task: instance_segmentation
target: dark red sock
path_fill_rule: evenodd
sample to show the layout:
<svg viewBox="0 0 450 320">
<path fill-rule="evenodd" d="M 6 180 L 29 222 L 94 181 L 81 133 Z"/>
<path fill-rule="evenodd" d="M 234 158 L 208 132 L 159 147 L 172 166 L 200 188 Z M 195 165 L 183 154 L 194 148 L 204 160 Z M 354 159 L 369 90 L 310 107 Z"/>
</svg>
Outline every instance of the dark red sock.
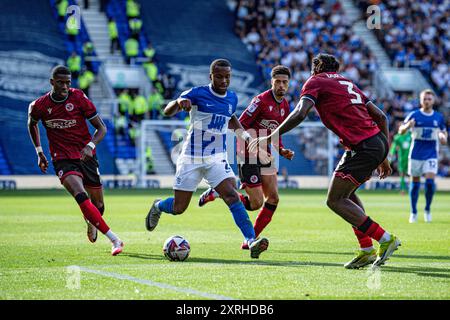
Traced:
<svg viewBox="0 0 450 320">
<path fill-rule="evenodd" d="M 263 230 L 270 222 L 275 211 L 277 206 L 266 202 L 260 212 L 259 212 L 254 224 L 255 236 L 258 237 L 259 235 Z"/>
<path fill-rule="evenodd" d="M 367 217 L 365 221 L 358 228 L 358 230 L 362 232 L 366 235 L 377 241 L 379 241 L 385 232 L 385 230 L 375 222 L 370 219 L 372 218 L 368 217 Z"/>
<path fill-rule="evenodd" d="M 246 196 L 242 195 L 244 194 L 238 193 L 241 201 L 244 205 L 244 206 L 248 211 L 252 211 L 250 203 L 248 196 Z"/>
<path fill-rule="evenodd" d="M 84 216 L 89 222 L 104 234 L 106 234 L 110 229 L 109 227 L 103 219 L 99 211 L 92 203 L 88 198 L 84 202 L 80 203 L 79 204 L 79 205 Z"/>
<path fill-rule="evenodd" d="M 368 236 L 354 227 L 352 227 L 355 234 L 357 238 L 360 245 L 360 248 L 368 248 L 373 246 L 372 239 Z"/>
</svg>

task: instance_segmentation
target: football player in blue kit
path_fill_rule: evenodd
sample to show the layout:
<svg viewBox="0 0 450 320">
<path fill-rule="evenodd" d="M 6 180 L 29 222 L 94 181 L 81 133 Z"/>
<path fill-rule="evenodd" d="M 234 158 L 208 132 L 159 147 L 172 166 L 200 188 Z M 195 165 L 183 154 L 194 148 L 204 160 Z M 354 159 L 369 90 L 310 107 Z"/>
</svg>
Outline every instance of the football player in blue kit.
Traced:
<svg viewBox="0 0 450 320">
<path fill-rule="evenodd" d="M 157 225 L 162 212 L 174 215 L 182 214 L 186 210 L 199 183 L 204 178 L 209 185 L 216 190 L 227 205 L 233 216 L 235 222 L 240 229 L 250 249 L 251 258 L 259 258 L 260 253 L 266 250 L 269 243 L 267 238 L 256 239 L 253 226 L 246 210 L 237 193 L 235 174 L 227 162 L 226 139 L 228 128 L 236 130 L 238 137 L 244 140 L 250 140 L 251 136 L 243 129 L 235 114 L 238 100 L 237 95 L 228 89 L 231 77 L 231 65 L 229 61 L 224 59 L 217 59 L 210 64 L 210 84 L 193 88 L 182 93 L 179 98 L 170 102 L 164 109 L 164 115 L 171 116 L 183 110 L 190 113 L 190 125 L 187 136 L 184 141 L 181 153 L 177 161 L 174 187 L 174 196 L 163 200 L 158 199 L 154 201 L 146 218 L 146 227 L 148 231 L 153 231 Z"/>
<path fill-rule="evenodd" d="M 438 170 L 439 143 L 443 144 L 447 143 L 448 134 L 446 128 L 444 117 L 440 112 L 433 110 L 433 106 L 436 98 L 434 93 L 431 89 L 426 89 L 420 93 L 420 109 L 412 112 L 406 117 L 403 123 L 399 128 L 399 133 L 404 134 L 410 129 L 412 133 L 412 144 L 410 149 L 409 158 L 408 173 L 412 178 L 409 191 L 411 207 L 409 222 L 413 223 L 417 222 L 417 203 L 419 196 L 421 175 L 425 175 L 425 194 L 426 204 L 424 214 L 424 218 L 425 222 L 431 222 L 432 218 L 430 209 L 435 189 L 435 184 L 434 180 Z"/>
</svg>

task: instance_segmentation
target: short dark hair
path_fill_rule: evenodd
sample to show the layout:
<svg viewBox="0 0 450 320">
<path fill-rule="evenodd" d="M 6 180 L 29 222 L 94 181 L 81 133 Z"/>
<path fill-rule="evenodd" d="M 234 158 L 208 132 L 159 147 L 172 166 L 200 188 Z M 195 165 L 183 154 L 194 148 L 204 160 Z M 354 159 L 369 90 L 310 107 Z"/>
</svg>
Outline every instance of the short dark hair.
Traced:
<svg viewBox="0 0 450 320">
<path fill-rule="evenodd" d="M 324 72 L 337 72 L 339 69 L 340 65 L 338 60 L 333 55 L 322 53 L 320 53 L 313 58 L 312 63 L 312 68 L 313 74 L 316 74 Z"/>
<path fill-rule="evenodd" d="M 53 79 L 58 75 L 71 75 L 71 71 L 68 68 L 68 67 L 61 65 L 56 65 L 52 70 L 51 74 Z"/>
<path fill-rule="evenodd" d="M 289 68 L 283 65 L 276 65 L 271 71 L 271 77 L 273 78 L 278 75 L 287 75 L 290 79 L 291 77 L 291 73 Z"/>
<path fill-rule="evenodd" d="M 215 67 L 230 67 L 231 69 L 231 64 L 228 60 L 224 59 L 217 59 L 213 61 L 210 66 L 210 73 L 213 73 Z"/>
</svg>

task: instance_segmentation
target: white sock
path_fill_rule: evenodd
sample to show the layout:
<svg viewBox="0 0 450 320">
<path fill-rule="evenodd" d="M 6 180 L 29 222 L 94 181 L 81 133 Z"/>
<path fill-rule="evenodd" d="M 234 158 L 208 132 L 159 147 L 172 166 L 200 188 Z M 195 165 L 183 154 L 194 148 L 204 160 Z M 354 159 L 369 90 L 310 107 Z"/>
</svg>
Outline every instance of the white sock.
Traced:
<svg viewBox="0 0 450 320">
<path fill-rule="evenodd" d="M 379 241 L 379 243 L 383 243 L 391 240 L 391 235 L 387 232 L 385 232 Z"/>
<path fill-rule="evenodd" d="M 375 249 L 374 248 L 373 246 L 370 247 L 364 248 L 360 248 L 361 251 L 369 252 Z"/>
<path fill-rule="evenodd" d="M 109 238 L 111 242 L 114 242 L 120 239 L 110 230 L 105 234 L 108 238 Z"/>
</svg>

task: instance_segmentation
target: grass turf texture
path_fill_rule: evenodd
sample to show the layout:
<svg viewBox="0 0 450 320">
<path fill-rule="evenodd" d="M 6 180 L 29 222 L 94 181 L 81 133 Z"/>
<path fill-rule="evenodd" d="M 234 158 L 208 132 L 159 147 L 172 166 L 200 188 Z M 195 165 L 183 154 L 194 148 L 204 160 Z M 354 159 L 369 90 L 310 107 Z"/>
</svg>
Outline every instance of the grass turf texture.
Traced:
<svg viewBox="0 0 450 320">
<path fill-rule="evenodd" d="M 369 215 L 389 231 L 399 236 L 403 243 L 401 247 L 379 272 L 343 269 L 343 264 L 353 257 L 357 242 L 349 225 L 325 207 L 325 191 L 281 191 L 280 204 L 271 223 L 263 234 L 270 239 L 269 249 L 257 260 L 250 259 L 249 252 L 240 249 L 242 237 L 223 201 L 215 201 L 200 209 L 197 205 L 199 192 L 194 197 L 188 210 L 181 216 L 163 215 L 157 228 L 151 234 L 145 230 L 144 219 L 154 198 L 171 196 L 171 190 L 105 191 L 105 217 L 110 226 L 126 242 L 123 254 L 112 258 L 109 243 L 101 233 L 95 245 L 90 244 L 85 234 L 86 226 L 76 203 L 65 191 L 0 191 L 0 299 L 205 299 L 204 297 L 89 273 L 81 272 L 80 289 L 70 289 L 66 287 L 71 276 L 66 267 L 74 265 L 133 277 L 237 299 L 450 299 L 450 193 L 437 193 L 432 206 L 434 222 L 425 225 L 422 212 L 418 224 L 408 224 L 409 198 L 394 191 L 386 192 L 363 191 L 359 193 Z M 162 255 L 162 245 L 165 239 L 174 234 L 184 235 L 191 243 L 191 255 L 185 262 L 170 262 Z M 424 208 L 424 196 L 421 192 L 418 208 Z M 253 222 L 258 212 L 251 212 L 250 216 Z"/>
</svg>

